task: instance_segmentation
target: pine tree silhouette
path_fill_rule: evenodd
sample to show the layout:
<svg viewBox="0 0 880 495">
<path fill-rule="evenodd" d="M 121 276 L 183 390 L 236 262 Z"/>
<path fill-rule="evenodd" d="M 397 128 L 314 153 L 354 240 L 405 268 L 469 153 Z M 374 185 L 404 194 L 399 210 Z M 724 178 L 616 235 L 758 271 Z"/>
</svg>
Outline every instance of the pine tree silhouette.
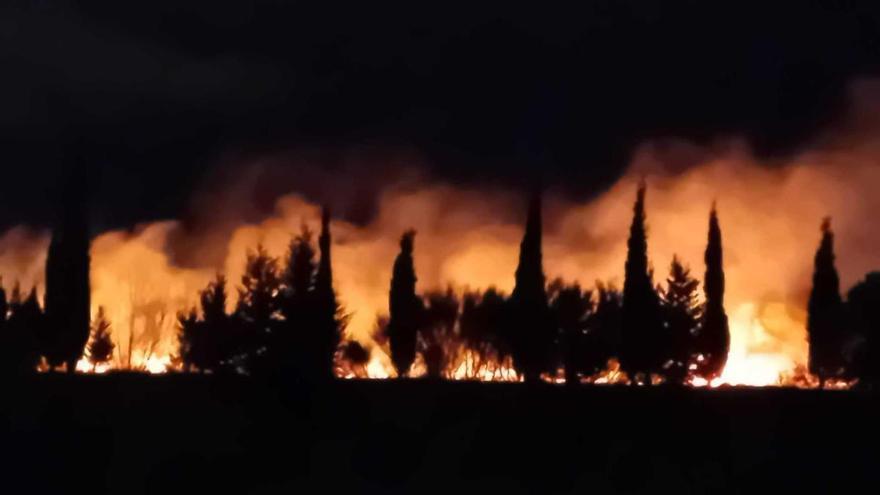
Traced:
<svg viewBox="0 0 880 495">
<path fill-rule="evenodd" d="M 310 373 L 313 367 L 311 363 L 314 359 L 314 336 L 317 330 L 318 307 L 314 295 L 316 268 L 315 253 L 312 243 L 312 232 L 303 224 L 300 234 L 293 239 L 288 251 L 287 264 L 283 274 L 283 283 L 279 296 L 279 308 L 284 320 L 277 324 L 269 351 L 275 370 L 288 374 L 294 374 L 302 377 Z"/>
<path fill-rule="evenodd" d="M 104 306 L 100 306 L 92 326 L 90 340 L 87 347 L 90 362 L 94 370 L 98 365 L 106 363 L 111 360 L 115 346 L 111 338 L 110 323 L 106 316 Z"/>
<path fill-rule="evenodd" d="M 515 275 L 515 286 L 510 299 L 510 313 L 511 348 L 513 352 L 514 366 L 527 382 L 539 381 L 541 372 L 547 369 L 548 365 L 550 345 L 553 335 L 553 323 L 548 304 L 542 262 L 542 240 L 541 197 L 537 192 L 530 201 L 525 232 L 521 243 L 519 262 Z"/>
<path fill-rule="evenodd" d="M 241 335 L 233 352 L 236 363 L 252 374 L 266 374 L 274 371 L 270 348 L 279 319 L 278 294 L 282 286 L 282 281 L 278 266 L 278 260 L 270 256 L 262 245 L 258 245 L 256 250 L 247 253 L 245 272 L 242 276 L 235 316 L 242 326 Z"/>
<path fill-rule="evenodd" d="M 552 288 L 551 307 L 561 339 L 562 357 L 567 385 L 575 385 L 580 383 L 579 375 L 584 371 L 583 357 L 585 353 L 587 323 L 593 311 L 592 296 L 591 291 L 583 291 L 578 284 L 567 286 L 560 283 L 553 283 Z"/>
<path fill-rule="evenodd" d="M 821 225 L 822 238 L 814 260 L 813 284 L 808 303 L 808 319 L 807 326 L 809 345 L 809 370 L 818 377 L 822 384 L 826 379 L 839 375 L 844 365 L 842 353 L 843 337 L 842 329 L 843 317 L 843 302 L 840 294 L 839 277 L 835 266 L 834 235 L 831 229 L 830 219 L 826 218 Z"/>
<path fill-rule="evenodd" d="M 664 326 L 667 337 L 667 347 L 665 371 L 668 382 L 679 384 L 685 383 L 688 377 L 689 367 L 694 362 L 697 352 L 696 345 L 696 335 L 698 331 L 702 314 L 702 305 L 698 299 L 699 282 L 690 275 L 690 270 L 686 267 L 674 256 L 670 266 L 670 272 L 666 282 L 666 287 L 660 292 L 660 298 L 664 319 Z"/>
<path fill-rule="evenodd" d="M 46 323 L 41 344 L 42 351 L 50 366 L 56 367 L 66 363 L 69 374 L 74 372 L 76 363 L 83 353 L 90 331 L 89 237 L 87 217 L 85 168 L 81 165 L 74 170 L 72 179 L 66 184 L 62 209 L 59 220 L 53 230 L 46 261 L 46 291 L 45 295 Z"/>
<path fill-rule="evenodd" d="M 876 387 L 880 379 L 880 272 L 873 272 L 866 275 L 865 279 L 851 288 L 847 295 L 846 309 L 852 326 L 852 330 L 856 337 L 863 342 L 863 350 L 860 355 L 853 358 L 854 364 L 854 374 L 859 377 L 861 382 Z"/>
<path fill-rule="evenodd" d="M 730 336 L 727 317 L 724 307 L 724 301 L 725 279 L 723 269 L 723 257 L 721 233 L 715 205 L 713 204 L 710 214 L 708 240 L 705 256 L 706 270 L 704 281 L 705 302 L 701 328 L 699 334 L 699 348 L 704 358 L 698 369 L 698 373 L 708 380 L 719 376 L 723 370 L 727 360 L 730 343 Z"/>
<path fill-rule="evenodd" d="M 388 326 L 388 333 L 391 351 L 391 357 L 400 377 L 407 375 L 415 358 L 417 334 L 422 322 L 423 305 L 420 298 L 416 295 L 415 286 L 417 281 L 414 268 L 413 253 L 415 231 L 411 230 L 404 233 L 400 242 L 401 251 L 394 262 L 389 299 L 390 319 Z"/>
<path fill-rule="evenodd" d="M 663 359 L 661 346 L 663 328 L 659 300 L 652 281 L 652 272 L 648 263 L 645 205 L 645 185 L 643 181 L 638 188 L 628 243 L 628 252 L 625 267 L 625 279 L 623 293 L 623 307 L 621 331 L 620 366 L 628 374 L 631 380 L 641 380 L 650 384 L 650 374 L 660 372 Z"/>
</svg>

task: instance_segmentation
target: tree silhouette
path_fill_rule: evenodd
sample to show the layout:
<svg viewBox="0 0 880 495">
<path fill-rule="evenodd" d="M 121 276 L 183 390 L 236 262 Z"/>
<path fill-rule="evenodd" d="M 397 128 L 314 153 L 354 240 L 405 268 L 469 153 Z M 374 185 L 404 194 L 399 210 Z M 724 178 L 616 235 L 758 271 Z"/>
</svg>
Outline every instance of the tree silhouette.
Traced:
<svg viewBox="0 0 880 495">
<path fill-rule="evenodd" d="M 73 179 L 66 184 L 61 215 L 53 230 L 46 261 L 46 290 L 45 297 L 46 323 L 41 344 L 42 352 L 52 368 L 66 363 L 69 374 L 74 372 L 76 363 L 82 355 L 90 332 L 89 239 L 86 202 L 86 190 L 85 171 L 79 166 L 73 173 Z"/>
<path fill-rule="evenodd" d="M 25 374 L 34 372 L 40 360 L 37 336 L 41 334 L 44 323 L 44 317 L 37 298 L 36 289 L 33 289 L 25 300 L 21 301 L 21 294 L 18 283 L 16 283 L 11 294 L 9 304 L 9 317 L 4 325 L 4 332 L 0 357 L 0 367 L 4 374 Z"/>
<path fill-rule="evenodd" d="M 511 348 L 513 352 L 514 366 L 527 382 L 539 380 L 541 372 L 547 369 L 553 324 L 548 305 L 542 262 L 542 245 L 541 200 L 540 194 L 535 193 L 530 201 L 525 231 L 520 247 L 519 263 L 515 275 L 515 286 L 510 299 L 510 314 Z"/>
<path fill-rule="evenodd" d="M 278 267 L 278 260 L 268 255 L 264 247 L 258 245 L 255 251 L 248 251 L 245 272 L 241 278 L 241 285 L 239 289 L 239 300 L 234 314 L 242 326 L 241 338 L 237 339 L 238 344 L 234 352 L 234 360 L 240 363 L 248 372 L 257 374 L 270 372 L 272 363 L 269 348 L 272 344 L 273 333 L 278 321 L 278 294 L 282 286 L 282 282 Z"/>
<path fill-rule="evenodd" d="M 830 219 L 826 218 L 821 225 L 822 238 L 814 259 L 813 284 L 808 303 L 808 318 L 807 327 L 809 343 L 809 369 L 823 384 L 826 379 L 839 375 L 844 364 L 842 357 L 842 341 L 843 306 L 839 284 L 839 277 L 835 266 L 834 235 L 831 229 Z"/>
<path fill-rule="evenodd" d="M 659 300 L 652 281 L 652 272 L 648 263 L 645 205 L 645 185 L 643 181 L 638 188 L 628 243 L 628 252 L 625 267 L 625 277 L 623 293 L 623 308 L 621 330 L 621 346 L 619 354 L 621 369 L 628 373 L 631 380 L 643 380 L 650 384 L 650 374 L 660 371 L 663 359 L 662 352 L 662 321 Z"/>
<path fill-rule="evenodd" d="M 99 364 L 103 364 L 109 362 L 112 358 L 115 345 L 112 341 L 110 329 L 111 325 L 105 314 L 103 306 L 100 306 L 92 326 L 90 341 L 87 347 L 89 357 L 89 361 L 95 370 Z"/>
<path fill-rule="evenodd" d="M 341 334 L 348 322 L 348 317 L 338 302 L 333 284 L 331 252 L 330 209 L 325 207 L 322 212 L 322 227 L 319 239 L 320 259 L 315 279 L 314 297 L 317 314 L 314 328 L 310 342 L 311 355 L 310 376 L 316 378 L 330 379 L 334 377 L 334 356 L 341 338 Z"/>
<path fill-rule="evenodd" d="M 178 323 L 178 334 L 179 356 L 184 371 L 206 371 L 204 355 L 201 344 L 201 336 L 203 327 L 198 320 L 198 316 L 195 308 L 187 312 L 182 312 L 177 315 Z"/>
<path fill-rule="evenodd" d="M 866 275 L 865 279 L 857 284 L 848 292 L 846 308 L 855 334 L 864 344 L 864 350 L 861 355 L 854 357 L 856 373 L 863 381 L 875 386 L 880 378 L 880 272 L 873 272 Z"/>
<path fill-rule="evenodd" d="M 199 294 L 202 318 L 198 320 L 195 308 L 186 313 L 178 315 L 180 352 L 180 357 L 186 370 L 219 371 L 234 365 L 236 352 L 243 352 L 239 349 L 242 336 L 235 324 L 236 320 L 226 313 L 227 295 L 225 277 L 219 274 Z"/>
<path fill-rule="evenodd" d="M 723 370 L 726 363 L 730 344 L 730 336 L 727 317 L 724 307 L 724 301 L 725 279 L 723 269 L 723 254 L 721 232 L 714 203 L 710 213 L 708 240 L 705 256 L 706 270 L 704 282 L 705 303 L 701 327 L 699 334 L 699 349 L 704 358 L 698 369 L 698 373 L 708 380 L 719 376 Z"/>
<path fill-rule="evenodd" d="M 588 320 L 593 313 L 592 292 L 588 290 L 583 291 L 578 284 L 566 286 L 560 282 L 551 283 L 551 309 L 555 317 L 556 325 L 561 338 L 562 356 L 564 366 L 566 385 L 575 385 L 579 383 L 579 374 L 584 371 L 583 358 L 585 349 Z M 589 370 L 587 374 L 593 374 Z"/>
<path fill-rule="evenodd" d="M 581 372 L 587 375 L 593 375 L 606 369 L 609 359 L 619 355 L 622 323 L 622 294 L 611 284 L 597 283 L 597 298 L 595 310 L 587 322 L 587 333 L 585 337 L 580 357 L 581 361 Z"/>
<path fill-rule="evenodd" d="M 279 308 L 284 321 L 278 323 L 269 349 L 274 368 L 285 373 L 294 373 L 303 376 L 311 371 L 313 366 L 308 363 L 314 360 L 314 336 L 316 332 L 318 311 L 314 294 L 316 268 L 315 251 L 312 245 L 312 234 L 304 224 L 300 234 L 292 240 L 288 253 L 287 264 L 283 274 L 283 284 L 279 294 Z"/>
<path fill-rule="evenodd" d="M 690 270 L 686 267 L 674 256 L 670 266 L 670 272 L 666 282 L 666 287 L 661 290 L 660 298 L 667 338 L 666 356 L 668 360 L 666 364 L 666 377 L 670 382 L 682 384 L 686 381 L 690 366 L 694 361 L 696 352 L 695 341 L 701 319 L 702 307 L 698 299 L 699 282 L 690 275 Z"/>
<path fill-rule="evenodd" d="M 419 334 L 419 349 L 425 362 L 428 377 L 439 378 L 444 370 L 448 367 L 448 353 L 454 345 L 457 336 L 455 330 L 460 304 L 452 288 L 450 287 L 444 292 L 439 291 L 428 293 L 425 298 L 424 322 Z"/>
<path fill-rule="evenodd" d="M 478 361 L 473 367 L 477 368 L 492 361 L 502 362 L 510 353 L 510 348 L 506 333 L 509 318 L 506 298 L 494 288 L 490 287 L 482 293 L 476 292 L 469 292 L 464 294 L 459 322 L 460 335 L 469 349 L 474 352 Z"/>
<path fill-rule="evenodd" d="M 415 358 L 417 334 L 421 325 L 423 308 L 422 301 L 415 293 L 416 277 L 414 268 L 413 253 L 415 231 L 409 230 L 403 234 L 400 243 L 400 251 L 394 263 L 389 299 L 390 319 L 388 326 L 388 330 L 391 352 L 391 357 L 399 376 L 406 376 Z"/>
</svg>

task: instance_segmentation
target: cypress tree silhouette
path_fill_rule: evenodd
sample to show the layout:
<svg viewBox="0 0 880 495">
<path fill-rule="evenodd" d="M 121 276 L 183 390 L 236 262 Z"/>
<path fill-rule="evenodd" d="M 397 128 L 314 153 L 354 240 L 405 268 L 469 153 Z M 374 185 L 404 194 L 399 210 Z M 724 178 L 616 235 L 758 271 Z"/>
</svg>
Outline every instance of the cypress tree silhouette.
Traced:
<svg viewBox="0 0 880 495">
<path fill-rule="evenodd" d="M 258 245 L 256 251 L 247 252 L 245 272 L 242 276 L 238 303 L 234 314 L 242 326 L 241 335 L 233 352 L 235 364 L 253 374 L 263 374 L 273 371 L 270 349 L 278 321 L 278 294 L 282 286 L 282 280 L 278 267 L 278 260 L 270 256 L 262 245 Z"/>
<path fill-rule="evenodd" d="M 704 358 L 698 369 L 698 373 L 708 380 L 719 376 L 723 370 L 727 360 L 730 343 L 730 336 L 727 317 L 724 307 L 724 301 L 725 279 L 723 269 L 723 259 L 722 240 L 716 206 L 713 204 L 710 214 L 708 240 L 705 256 L 706 270 L 704 281 L 705 304 L 699 338 L 700 343 L 699 348 Z"/>
<path fill-rule="evenodd" d="M 700 283 L 690 275 L 690 270 L 686 267 L 674 256 L 670 266 L 670 273 L 667 282 L 666 288 L 661 291 L 660 298 L 663 313 L 668 345 L 667 350 L 666 377 L 672 383 L 682 384 L 686 382 L 691 364 L 695 362 L 696 348 L 696 334 L 699 329 L 702 310 L 697 293 Z"/>
<path fill-rule="evenodd" d="M 843 305 L 839 285 L 839 277 L 835 266 L 834 235 L 831 229 L 830 218 L 826 218 L 821 225 L 822 238 L 814 260 L 813 284 L 808 303 L 808 319 L 807 326 L 809 345 L 809 370 L 819 378 L 821 385 L 829 378 L 839 375 L 844 364 L 842 353 L 843 337 L 841 329 L 843 313 Z"/>
<path fill-rule="evenodd" d="M 847 295 L 846 309 L 855 335 L 863 344 L 861 355 L 854 358 L 855 364 L 855 373 L 861 381 L 873 387 L 880 381 L 880 272 L 873 272 L 866 275 L 865 279 L 851 288 Z"/>
<path fill-rule="evenodd" d="M 566 385 L 575 385 L 580 383 L 579 374 L 584 371 L 583 360 L 588 318 L 593 314 L 592 291 L 582 291 L 578 284 L 567 286 L 555 283 L 552 291 L 556 294 L 551 298 L 551 309 L 554 314 L 557 327 L 561 336 L 562 357 L 565 373 Z"/>
<path fill-rule="evenodd" d="M 619 355 L 621 368 L 634 381 L 642 380 L 650 384 L 650 374 L 660 372 L 663 359 L 661 345 L 663 331 L 659 300 L 652 281 L 652 272 L 648 263 L 645 205 L 645 183 L 641 182 L 638 188 L 628 243 L 628 251 L 625 269 L 621 331 L 621 346 Z"/>
<path fill-rule="evenodd" d="M 421 299 L 416 295 L 415 288 L 417 279 L 414 271 L 413 252 L 415 231 L 409 230 L 403 234 L 400 243 L 400 251 L 394 263 L 389 299 L 390 318 L 388 329 L 392 360 L 400 377 L 407 375 L 415 358 L 417 334 L 422 322 L 423 305 Z"/>
<path fill-rule="evenodd" d="M 46 291 L 45 295 L 46 325 L 43 333 L 42 352 L 52 368 L 65 364 L 69 373 L 74 373 L 76 363 L 83 353 L 90 331 L 89 236 L 87 218 L 85 169 L 79 164 L 65 187 L 62 211 L 53 231 L 46 262 Z"/>
<path fill-rule="evenodd" d="M 542 247 L 541 198 L 539 193 L 535 193 L 530 200 L 525 231 L 520 247 L 519 263 L 515 275 L 515 286 L 510 299 L 510 314 L 511 348 L 514 360 L 514 366 L 527 382 L 539 381 L 541 372 L 547 369 L 550 345 L 553 335 L 553 323 L 548 304 L 542 262 Z"/>
<path fill-rule="evenodd" d="M 95 370 L 99 364 L 107 363 L 111 360 L 115 346 L 112 340 L 110 329 L 111 323 L 107 320 L 103 306 L 101 306 L 92 325 L 90 342 L 87 347 L 89 357 L 89 361 Z"/>
<path fill-rule="evenodd" d="M 348 318 L 338 301 L 333 286 L 331 251 L 330 211 L 328 207 L 324 207 L 322 211 L 322 227 L 319 239 L 320 259 L 315 279 L 315 306 L 317 311 L 316 324 L 312 338 L 310 376 L 316 379 L 331 379 L 335 377 L 334 368 L 334 357 L 339 344 L 342 332 L 347 324 Z"/>
</svg>

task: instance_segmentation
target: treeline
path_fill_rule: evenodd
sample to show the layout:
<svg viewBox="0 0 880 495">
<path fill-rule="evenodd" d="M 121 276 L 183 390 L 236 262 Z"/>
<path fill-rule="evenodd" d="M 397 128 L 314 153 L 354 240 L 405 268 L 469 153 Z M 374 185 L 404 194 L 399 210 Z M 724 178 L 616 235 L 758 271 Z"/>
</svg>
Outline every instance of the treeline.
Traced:
<svg viewBox="0 0 880 495">
<path fill-rule="evenodd" d="M 729 330 L 723 305 L 724 287 L 721 234 L 714 207 L 709 215 L 704 298 L 699 297 L 700 283 L 679 259 L 673 259 L 666 283 L 655 287 L 647 253 L 645 186 L 639 185 L 630 232 L 623 290 L 600 282 L 593 290 L 558 280 L 546 283 L 542 260 L 542 229 L 541 198 L 537 194 L 531 199 L 512 293 L 508 296 L 490 288 L 484 292 L 466 293 L 460 301 L 452 290 L 420 296 L 415 292 L 414 231 L 403 233 L 401 250 L 394 264 L 389 301 L 390 317 L 387 328 L 392 360 L 399 376 L 408 375 L 417 354 L 422 354 L 428 376 L 440 377 L 450 362 L 443 350 L 459 348 L 447 344 L 460 340 L 480 361 L 511 362 L 524 381 L 535 381 L 564 369 L 566 383 L 576 384 L 605 370 L 613 358 L 633 381 L 645 383 L 660 379 L 681 385 L 696 375 L 709 379 L 719 376 L 725 364 L 729 345 Z"/>
<path fill-rule="evenodd" d="M 347 317 L 337 301 L 332 282 L 330 220 L 329 210 L 325 209 L 322 215 L 322 228 L 319 240 L 320 257 L 317 262 L 310 231 L 305 227 L 292 241 L 284 263 L 272 257 L 261 246 L 247 255 L 245 272 L 241 279 L 237 305 L 231 313 L 227 313 L 227 282 L 221 275 L 200 293 L 201 315 L 195 308 L 179 317 L 179 359 L 184 371 L 203 372 L 228 372 L 303 378 L 314 382 L 334 378 L 334 358 Z"/>
<path fill-rule="evenodd" d="M 419 294 L 414 264 L 416 231 L 403 232 L 389 287 L 389 316 L 378 322 L 375 340 L 389 355 L 399 377 L 413 376 L 419 359 L 428 378 L 461 377 L 456 371 L 463 353 L 469 358 L 465 377 L 477 376 L 472 370 L 509 364 L 524 381 L 533 382 L 563 370 L 566 383 L 577 384 L 607 369 L 613 359 L 632 382 L 685 384 L 697 376 L 709 381 L 722 374 L 731 338 L 724 306 L 723 236 L 714 204 L 708 214 L 703 283 L 675 256 L 663 281 L 656 285 L 648 255 L 644 184 L 638 185 L 629 232 L 623 288 L 598 282 L 593 289 L 555 279 L 547 283 L 543 269 L 541 196 L 537 193 L 530 199 L 513 292 L 506 295 L 493 288 L 456 294 L 452 289 Z M 364 377 L 371 353 L 355 341 L 340 342 L 348 318 L 336 298 L 332 281 L 330 214 L 324 209 L 317 249 L 308 228 L 292 239 L 286 258 L 273 258 L 261 246 L 248 253 L 244 274 L 237 285 L 237 303 L 229 312 L 228 281 L 220 275 L 199 293 L 199 307 L 178 315 L 179 351 L 175 359 L 182 371 L 294 377 L 315 381 L 333 378 L 340 367 Z M 34 289 L 24 298 L 17 285 L 9 299 L 0 287 L 0 366 L 8 373 L 32 372 L 38 367 L 72 370 L 84 353 L 94 367 L 109 362 L 113 354 L 112 330 L 101 308 L 93 322 L 89 322 L 89 246 L 83 197 L 71 194 L 54 230 L 47 258 L 45 308 L 41 308 Z M 880 310 L 880 273 L 873 273 L 841 297 L 830 222 L 825 220 L 815 260 L 813 287 L 808 304 L 809 370 L 822 381 L 840 379 L 873 383 L 878 379 Z"/>
</svg>

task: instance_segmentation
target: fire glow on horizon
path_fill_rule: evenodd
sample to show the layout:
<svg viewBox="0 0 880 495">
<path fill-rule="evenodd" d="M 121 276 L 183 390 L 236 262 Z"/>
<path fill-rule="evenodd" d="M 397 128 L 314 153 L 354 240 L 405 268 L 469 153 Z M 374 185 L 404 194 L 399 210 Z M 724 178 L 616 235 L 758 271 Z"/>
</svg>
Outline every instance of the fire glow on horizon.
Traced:
<svg viewBox="0 0 880 495">
<path fill-rule="evenodd" d="M 709 208 L 717 200 L 723 240 L 727 286 L 725 301 L 731 332 L 730 358 L 722 376 L 711 384 L 695 381 L 693 385 L 792 385 L 807 364 L 806 303 L 821 218 L 832 215 L 837 236 L 838 267 L 844 291 L 880 261 L 874 247 L 880 244 L 863 222 L 880 206 L 872 187 L 880 183 L 879 150 L 869 141 L 852 143 L 847 151 L 806 151 L 787 164 L 767 167 L 737 145 L 719 152 L 679 143 L 696 161 L 683 171 L 671 172 L 667 163 L 680 152 L 647 144 L 638 151 L 629 172 L 592 202 L 574 203 L 549 194 L 545 197 L 544 268 L 548 281 L 558 277 L 591 288 L 595 281 L 610 281 L 621 288 L 631 208 L 638 179 L 648 178 L 647 212 L 649 253 L 656 283 L 662 283 L 674 253 L 687 263 L 696 277 L 702 280 Z M 458 291 L 495 287 L 509 294 L 512 288 L 525 211 L 523 198 L 504 191 L 467 189 L 430 181 L 414 187 L 389 185 L 380 197 L 378 215 L 365 226 L 333 220 L 333 281 L 340 300 L 352 317 L 344 338 L 360 341 L 372 355 L 363 373 L 374 379 L 395 376 L 386 350 L 372 339 L 377 317 L 387 313 L 389 279 L 400 233 L 409 227 L 417 230 L 415 257 L 419 292 L 451 286 Z M 141 225 L 132 232 L 110 231 L 93 239 L 91 277 L 93 314 L 103 305 L 111 322 L 116 351 L 109 368 L 128 368 L 160 373 L 174 366 L 172 358 L 177 351 L 177 313 L 195 306 L 199 291 L 221 270 L 230 282 L 230 311 L 235 303 L 235 288 L 243 271 L 246 251 L 261 243 L 272 256 L 284 257 L 291 238 L 303 223 L 318 231 L 319 206 L 293 194 L 278 200 L 275 213 L 258 223 L 238 225 L 224 246 L 223 265 L 198 268 L 175 266 L 169 253 L 172 232 L 179 226 L 174 220 Z M 0 272 L 7 283 L 19 279 L 23 288 L 42 287 L 42 266 L 49 237 L 19 227 L 0 236 Z M 448 377 L 494 380 L 519 380 L 507 363 L 471 372 L 467 350 L 461 351 Z M 84 361 L 77 368 L 84 372 L 105 372 L 107 367 L 95 370 Z M 202 249 L 217 249 L 215 238 L 205 240 Z M 599 376 L 597 383 L 613 381 Z"/>
</svg>

